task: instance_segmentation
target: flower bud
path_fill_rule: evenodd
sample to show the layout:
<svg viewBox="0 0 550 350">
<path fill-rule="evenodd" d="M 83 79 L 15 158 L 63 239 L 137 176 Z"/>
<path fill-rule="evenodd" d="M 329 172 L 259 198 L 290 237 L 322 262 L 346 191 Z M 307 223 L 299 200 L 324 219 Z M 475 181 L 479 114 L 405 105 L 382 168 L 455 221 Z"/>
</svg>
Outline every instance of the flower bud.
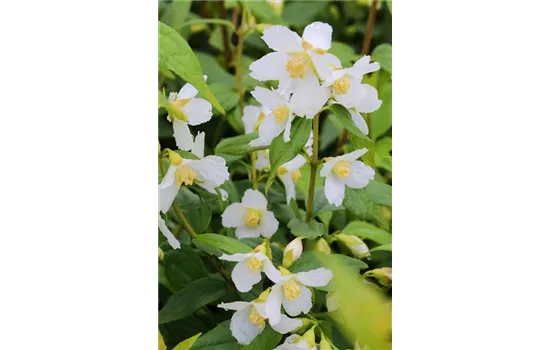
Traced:
<svg viewBox="0 0 550 350">
<path fill-rule="evenodd" d="M 297 237 L 286 246 L 284 250 L 283 265 L 283 267 L 287 268 L 291 266 L 301 255 L 303 250 L 302 238 L 301 237 Z"/>
<path fill-rule="evenodd" d="M 314 332 L 315 326 L 311 328 L 302 336 L 302 340 L 306 340 L 311 348 L 315 348 L 315 334 Z"/>
<path fill-rule="evenodd" d="M 326 296 L 326 302 L 327 310 L 330 312 L 336 311 L 338 309 L 339 299 L 337 294 L 335 293 L 337 292 L 328 292 Z"/>
<path fill-rule="evenodd" d="M 264 303 L 267 299 L 268 296 L 271 291 L 271 287 L 269 287 L 261 293 L 255 301 L 255 302 L 260 303 Z"/>
<path fill-rule="evenodd" d="M 380 268 L 369 271 L 365 274 L 365 277 L 372 277 L 376 279 L 382 286 L 389 287 L 392 285 L 392 268 L 390 267 L 383 267 L 385 268 Z"/>
<path fill-rule="evenodd" d="M 320 350 L 331 350 L 333 349 L 328 341 L 325 337 L 324 334 L 321 335 Z"/>
<path fill-rule="evenodd" d="M 164 258 L 164 253 L 163 251 L 159 246 L 158 251 L 158 260 L 162 262 Z"/>
<path fill-rule="evenodd" d="M 325 239 L 321 237 L 316 243 L 313 249 L 315 251 L 321 252 L 326 254 L 329 255 L 331 254 L 331 249 L 328 243 Z"/>
<path fill-rule="evenodd" d="M 181 156 L 177 153 L 171 150 L 168 152 L 170 164 L 174 166 L 177 166 L 181 164 L 183 160 Z"/>
<path fill-rule="evenodd" d="M 354 256 L 358 258 L 362 258 L 370 256 L 369 248 L 361 239 L 356 236 L 347 234 L 339 234 L 335 236 L 337 240 L 346 246 L 351 252 Z"/>
<path fill-rule="evenodd" d="M 273 24 L 267 24 L 261 23 L 263 24 L 257 24 L 255 27 L 255 28 L 259 33 L 263 33 L 263 31 L 267 28 L 271 26 L 273 26 Z"/>
</svg>

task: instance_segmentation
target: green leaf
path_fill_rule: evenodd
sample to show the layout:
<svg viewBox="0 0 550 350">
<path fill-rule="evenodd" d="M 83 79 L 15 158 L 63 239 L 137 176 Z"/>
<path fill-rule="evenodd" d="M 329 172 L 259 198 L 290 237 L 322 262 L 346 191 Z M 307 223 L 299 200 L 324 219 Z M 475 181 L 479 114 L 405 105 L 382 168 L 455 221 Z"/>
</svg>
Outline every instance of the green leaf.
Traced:
<svg viewBox="0 0 550 350">
<path fill-rule="evenodd" d="M 392 46 L 386 42 L 375 47 L 371 55 L 371 59 L 375 62 L 379 62 L 380 65 L 383 69 L 391 74 L 392 72 Z"/>
<path fill-rule="evenodd" d="M 236 88 L 235 81 L 235 77 L 222 68 L 214 56 L 201 52 L 196 52 L 196 56 L 203 68 L 204 74 L 208 76 L 208 81 L 212 83 L 222 83 L 233 88 Z"/>
<path fill-rule="evenodd" d="M 214 105 L 214 107 L 223 114 L 226 113 L 204 80 L 201 65 L 187 42 L 173 29 L 162 22 L 158 22 L 159 47 L 158 50 L 158 63 L 160 68 L 168 68 L 174 72 L 183 79 L 191 84 Z"/>
<path fill-rule="evenodd" d="M 285 163 L 293 159 L 297 155 L 299 154 L 307 142 L 312 129 L 312 120 L 298 117 L 292 123 L 290 138 L 290 142 L 284 142 L 283 133 L 274 139 L 271 144 L 269 153 L 271 168 L 266 184 L 266 189 L 268 190 L 275 178 L 278 168 Z"/>
<path fill-rule="evenodd" d="M 354 123 L 351 118 L 350 112 L 343 106 L 337 103 L 329 105 L 328 109 L 333 112 L 336 117 L 349 132 L 358 137 L 364 139 L 369 139 Z"/>
<path fill-rule="evenodd" d="M 202 336 L 195 342 L 191 348 L 191 350 L 240 350 L 240 347 L 236 339 L 232 335 L 230 328 L 230 321 L 228 320 L 221 323 L 211 330 Z"/>
<path fill-rule="evenodd" d="M 329 203 L 325 195 L 324 191 L 324 187 L 318 187 L 315 189 L 314 196 L 313 208 L 312 212 L 313 218 L 324 212 L 329 212 L 342 209 L 341 207 L 337 207 Z"/>
<path fill-rule="evenodd" d="M 266 326 L 260 335 L 259 335 L 248 345 L 242 346 L 240 350 L 251 350 L 270 349 L 274 349 L 278 345 L 283 335 L 275 331 L 268 325 Z"/>
<path fill-rule="evenodd" d="M 368 197 L 376 203 L 381 205 L 388 206 L 392 206 L 392 186 L 376 181 L 370 181 L 368 185 L 363 189 Z"/>
<path fill-rule="evenodd" d="M 263 23 L 279 24 L 281 21 L 280 17 L 276 14 L 272 7 L 265 1 L 245 1 L 248 7 L 254 16 L 258 17 Z"/>
<path fill-rule="evenodd" d="M 197 340 L 201 335 L 203 333 L 201 333 L 196 334 L 196 335 L 181 342 L 172 349 L 175 350 L 187 350 L 191 349 L 192 346 Z"/>
<path fill-rule="evenodd" d="M 312 270 L 317 268 L 324 267 L 323 261 L 327 258 L 326 254 L 319 252 L 309 251 L 305 251 L 301 256 L 292 266 L 290 270 L 293 273 L 308 271 Z M 357 272 L 368 267 L 366 263 L 360 260 L 340 254 L 332 254 L 329 256 L 340 264 L 340 265 L 345 266 Z"/>
<path fill-rule="evenodd" d="M 192 1 L 173 1 L 168 8 L 164 11 L 163 15 L 160 20 L 162 22 L 171 27 L 175 30 L 179 30 L 187 17 L 188 17 Z"/>
<path fill-rule="evenodd" d="M 364 148 L 368 149 L 367 153 L 362 156 L 361 159 L 366 164 L 374 168 L 376 167 L 374 158 L 375 150 L 375 146 L 373 141 L 369 139 L 363 139 L 359 138 L 354 135 L 350 134 L 349 138 L 354 148 L 355 149 L 359 149 Z"/>
<path fill-rule="evenodd" d="M 392 123 L 392 83 L 387 83 L 381 92 L 380 97 L 382 101 L 381 107 L 370 115 L 371 123 L 371 128 L 370 133 L 373 138 L 377 138 L 382 135 L 391 127 Z"/>
<path fill-rule="evenodd" d="M 389 244 L 384 244 L 371 249 L 370 251 L 372 252 L 375 251 L 387 251 L 391 252 L 392 250 L 392 243 L 387 243 Z"/>
<path fill-rule="evenodd" d="M 327 233 L 325 225 L 316 221 L 310 221 L 308 224 L 300 219 L 295 218 L 290 221 L 287 225 L 293 235 L 297 237 L 302 237 L 307 239 L 311 239 L 319 237 Z"/>
<path fill-rule="evenodd" d="M 190 283 L 170 297 L 164 307 L 159 311 L 158 318 L 158 323 L 162 324 L 182 319 L 189 316 L 202 307 L 218 300 L 226 291 L 226 286 L 223 280 L 217 277 L 205 277 Z"/>
<path fill-rule="evenodd" d="M 188 151 L 180 150 L 172 150 L 176 153 L 179 154 L 182 158 L 189 159 L 198 160 L 199 158 L 194 154 Z"/>
<path fill-rule="evenodd" d="M 231 30 L 235 31 L 235 27 L 234 27 L 233 23 L 227 20 L 211 18 L 207 18 L 209 19 L 201 19 L 191 20 L 184 23 L 179 26 L 181 27 L 204 24 L 215 24 L 228 26 Z M 174 1 L 177 2 L 179 1 Z"/>
<path fill-rule="evenodd" d="M 188 246 L 183 245 L 178 249 L 170 251 L 165 254 L 164 262 L 165 274 L 171 286 L 177 290 L 181 289 L 186 285 L 195 280 L 208 276 L 208 273 L 204 264 L 199 256 L 193 249 Z"/>
<path fill-rule="evenodd" d="M 239 155 L 245 155 L 251 152 L 268 148 L 270 146 L 261 146 L 253 147 L 249 146 L 249 142 L 258 138 L 258 132 L 247 134 L 224 139 L 218 143 L 215 149 L 215 154 Z"/>
<path fill-rule="evenodd" d="M 295 2 L 291 2 L 285 3 L 283 18 L 288 24 L 295 26 L 305 26 L 313 22 L 316 17 L 317 16 L 324 12 L 329 3 L 328 1 L 297 1 Z"/>
<path fill-rule="evenodd" d="M 243 253 L 247 253 L 253 251 L 250 247 L 236 239 L 221 235 L 212 233 L 206 233 L 197 236 L 193 241 L 194 245 L 198 248 L 211 255 L 220 256 L 224 253 L 228 254 Z"/>
<path fill-rule="evenodd" d="M 237 91 L 230 86 L 222 83 L 214 83 L 210 85 L 211 90 L 218 99 L 221 105 L 225 111 L 229 111 L 238 105 L 239 99 Z M 219 115 L 219 112 L 214 112 L 214 115 Z"/>
<path fill-rule="evenodd" d="M 354 235 L 362 239 L 367 239 L 377 243 L 378 244 L 384 244 L 391 243 L 392 239 L 392 235 L 388 232 L 379 228 L 376 226 L 370 223 L 362 221 L 351 221 L 342 231 L 343 234 L 349 234 Z"/>
<path fill-rule="evenodd" d="M 343 203 L 344 207 L 363 220 L 370 220 L 374 219 L 378 222 L 382 222 L 383 215 L 381 205 L 391 206 L 391 186 L 380 183 L 372 180 L 366 188 L 356 190 L 346 187 L 345 197 Z"/>
<path fill-rule="evenodd" d="M 166 275 L 165 269 L 163 265 L 159 263 L 158 266 L 158 283 L 159 283 L 165 286 L 169 289 L 172 290 L 172 288 L 169 283 L 167 278 Z"/>
<path fill-rule="evenodd" d="M 199 234 L 203 232 L 209 226 L 212 215 L 212 211 L 209 207 L 201 198 L 186 187 L 182 185 L 175 199 L 176 203 L 183 213 L 195 232 Z M 179 222 L 179 218 L 175 215 L 177 221 Z M 175 213 L 175 208 L 171 210 Z"/>
<path fill-rule="evenodd" d="M 330 48 L 328 52 L 333 54 L 339 58 L 344 68 L 345 67 L 351 66 L 353 62 L 360 56 L 356 54 L 354 49 L 350 46 L 344 43 L 340 42 L 333 41 Z"/>
<path fill-rule="evenodd" d="M 375 152 L 374 156 L 375 162 L 377 167 L 380 167 L 390 171 L 392 170 L 391 165 L 391 157 L 390 152 L 392 148 L 392 141 L 391 137 L 385 137 L 382 139 L 376 141 L 375 146 Z"/>
</svg>

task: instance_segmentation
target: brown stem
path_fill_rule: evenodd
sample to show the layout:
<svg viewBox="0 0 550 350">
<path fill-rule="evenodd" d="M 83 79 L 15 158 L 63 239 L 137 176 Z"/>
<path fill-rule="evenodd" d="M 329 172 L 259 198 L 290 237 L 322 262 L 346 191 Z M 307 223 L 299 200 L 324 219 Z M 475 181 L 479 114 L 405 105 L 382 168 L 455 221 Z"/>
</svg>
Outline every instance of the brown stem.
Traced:
<svg viewBox="0 0 550 350">
<path fill-rule="evenodd" d="M 224 53 L 227 64 L 228 65 L 230 64 L 231 60 L 231 51 L 229 43 L 229 37 L 227 29 L 227 27 L 223 25 L 221 27 L 223 43 Z M 225 20 L 226 20 L 226 11 L 224 5 L 224 1 L 222 0 L 218 0 L 217 3 L 219 18 Z"/>
<path fill-rule="evenodd" d="M 362 55 L 366 55 L 369 51 L 372 37 L 372 33 L 374 25 L 376 14 L 376 9 L 378 2 L 377 0 L 373 0 L 371 3 L 369 10 L 369 14 L 366 26 L 366 29 L 365 36 L 361 52 Z"/>
</svg>

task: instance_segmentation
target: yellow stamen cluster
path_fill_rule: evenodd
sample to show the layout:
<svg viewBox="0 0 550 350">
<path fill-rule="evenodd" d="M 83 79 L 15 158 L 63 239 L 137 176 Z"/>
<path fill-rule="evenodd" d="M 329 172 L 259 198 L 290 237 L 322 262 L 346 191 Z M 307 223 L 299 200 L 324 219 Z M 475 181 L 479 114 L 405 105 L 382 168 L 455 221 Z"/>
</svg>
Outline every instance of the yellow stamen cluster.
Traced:
<svg viewBox="0 0 550 350">
<path fill-rule="evenodd" d="M 334 89 L 337 94 L 343 94 L 347 93 L 350 88 L 350 79 L 345 75 L 340 78 L 336 80 L 333 84 Z"/>
<path fill-rule="evenodd" d="M 346 178 L 348 177 L 350 173 L 349 164 L 345 161 L 339 161 L 333 166 L 332 171 L 340 178 Z"/>
<path fill-rule="evenodd" d="M 258 269 L 261 268 L 262 264 L 262 262 L 258 259 L 254 257 L 253 257 L 249 259 L 248 258 L 247 265 L 248 269 L 249 269 L 253 272 L 257 272 Z"/>
<path fill-rule="evenodd" d="M 298 78 L 303 78 L 309 66 L 310 60 L 309 56 L 305 53 L 301 53 L 293 56 L 287 63 L 285 68 L 291 78 L 295 79 Z"/>
<path fill-rule="evenodd" d="M 285 297 L 289 300 L 293 300 L 301 296 L 301 290 L 300 286 L 296 281 L 295 279 L 291 279 L 289 280 L 283 284 L 283 290 Z"/>
<path fill-rule="evenodd" d="M 292 173 L 292 180 L 296 183 L 302 176 L 301 172 L 299 169 L 297 170 Z"/>
<path fill-rule="evenodd" d="M 285 167 L 282 166 L 277 169 L 277 175 L 281 176 L 289 172 L 288 171 Z"/>
<path fill-rule="evenodd" d="M 182 183 L 186 185 L 192 185 L 196 178 L 196 172 L 192 170 L 189 166 L 185 165 L 182 167 L 178 168 L 178 169 L 175 174 L 176 179 L 180 187 Z"/>
<path fill-rule="evenodd" d="M 255 308 L 252 308 L 252 310 L 250 314 L 249 315 L 249 320 L 259 328 L 263 328 L 265 323 L 265 322 L 264 318 L 261 317 Z"/>
<path fill-rule="evenodd" d="M 276 123 L 279 124 L 279 125 L 283 123 L 288 119 L 290 112 L 287 106 L 285 105 L 279 105 L 273 112 L 274 117 L 275 115 Z"/>
<path fill-rule="evenodd" d="M 247 208 L 246 216 L 245 221 L 248 226 L 252 228 L 256 227 L 259 225 L 261 217 L 261 211 L 255 209 Z"/>
<path fill-rule="evenodd" d="M 304 40 L 302 40 L 302 48 L 307 51 L 308 50 L 313 50 L 315 53 L 320 54 L 324 54 L 326 51 L 322 49 L 318 48 L 313 48 L 313 45 L 308 42 Z"/>
</svg>

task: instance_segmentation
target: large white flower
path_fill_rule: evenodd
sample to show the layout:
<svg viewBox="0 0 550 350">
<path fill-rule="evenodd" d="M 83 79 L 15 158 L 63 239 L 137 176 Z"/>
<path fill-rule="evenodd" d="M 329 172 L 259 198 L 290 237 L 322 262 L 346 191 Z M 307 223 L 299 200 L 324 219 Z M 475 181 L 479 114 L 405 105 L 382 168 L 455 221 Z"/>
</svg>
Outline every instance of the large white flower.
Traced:
<svg viewBox="0 0 550 350">
<path fill-rule="evenodd" d="M 279 87 L 285 95 L 295 92 L 304 81 L 305 77 L 311 76 L 315 77 L 314 68 L 310 55 L 315 52 L 320 56 L 334 56 L 325 52 L 331 47 L 332 27 L 326 23 L 318 22 L 313 22 L 304 29 L 303 38 L 293 31 L 284 26 L 276 25 L 269 27 L 264 30 L 262 38 L 267 45 L 275 51 L 264 56 L 250 65 L 251 75 L 254 78 L 261 81 L 270 80 L 275 80 L 279 81 Z"/>
<path fill-rule="evenodd" d="M 290 161 L 284 164 L 277 169 L 277 175 L 283 184 L 285 188 L 287 204 L 290 204 L 291 199 L 296 199 L 296 188 L 295 183 L 300 179 L 302 175 L 299 169 L 306 163 L 306 159 L 301 155 L 298 155 Z"/>
<path fill-rule="evenodd" d="M 275 283 L 266 301 L 266 311 L 272 323 L 275 324 L 279 321 L 280 310 L 282 305 L 289 316 L 296 316 L 302 313 L 308 313 L 312 307 L 312 293 L 308 287 L 320 287 L 325 286 L 329 283 L 333 276 L 332 272 L 328 269 L 324 268 L 320 268 L 305 272 L 301 272 L 293 274 L 282 268 L 279 269 L 283 272 L 280 278 L 271 279 L 271 276 L 267 276 Z"/>
<path fill-rule="evenodd" d="M 162 217 L 159 214 L 158 219 L 158 227 L 161 232 L 167 240 L 170 245 L 173 249 L 179 249 L 181 245 L 179 241 L 177 239 L 169 229 L 166 224 Z"/>
<path fill-rule="evenodd" d="M 274 350 L 315 350 L 317 349 L 315 345 L 311 346 L 306 339 L 297 334 L 293 334 L 291 335 L 285 339 L 284 343 L 280 345 L 273 349 Z"/>
<path fill-rule="evenodd" d="M 355 189 L 365 188 L 370 181 L 374 179 L 375 171 L 370 167 L 366 165 L 361 161 L 356 160 L 368 151 L 364 148 L 344 155 L 332 158 L 325 163 L 321 169 L 320 174 L 322 177 L 326 177 L 324 189 L 325 195 L 329 203 L 339 207 L 342 203 L 345 195 L 345 186 Z"/>
<path fill-rule="evenodd" d="M 170 93 L 168 99 L 171 103 L 183 113 L 185 120 L 174 117 L 172 118 L 174 133 L 173 135 L 176 141 L 177 147 L 182 150 L 191 150 L 193 146 L 193 137 L 189 129 L 188 125 L 200 125 L 210 120 L 212 116 L 212 105 L 207 100 L 200 98 L 195 98 L 199 91 L 187 82 L 178 93 Z M 206 81 L 206 76 L 203 77 Z"/>
<path fill-rule="evenodd" d="M 245 192 L 241 203 L 234 203 L 228 206 L 222 215 L 222 226 L 236 228 L 236 236 L 240 239 L 250 237 L 260 237 L 260 235 L 269 239 L 277 230 L 278 226 L 278 221 L 272 212 L 267 210 L 267 200 L 261 192 L 256 190 L 248 189 Z"/>
<path fill-rule="evenodd" d="M 261 270 L 268 276 L 271 276 L 270 279 L 276 279 L 280 277 L 280 272 L 276 269 L 272 263 L 259 246 L 253 251 L 249 253 L 239 253 L 230 255 L 222 254 L 219 259 L 229 261 L 237 262 L 231 274 L 232 279 L 237 289 L 241 292 L 247 292 L 251 290 L 255 284 L 261 281 Z"/>
<path fill-rule="evenodd" d="M 266 144 L 270 144 L 272 140 L 284 131 L 284 142 L 290 141 L 291 124 L 295 116 L 305 117 L 311 119 L 319 112 L 328 99 L 330 93 L 328 88 L 322 87 L 314 76 L 306 78 L 288 101 L 279 91 L 258 87 L 251 92 L 255 99 L 272 112 L 265 117 L 259 128 L 259 139 Z M 257 141 L 253 140 L 250 145 L 255 145 Z"/>
<path fill-rule="evenodd" d="M 199 133 L 192 147 L 193 153 L 200 159 L 184 159 L 174 152 L 170 152 L 170 160 L 171 164 L 165 176 L 159 185 L 159 204 L 160 208 L 163 213 L 167 212 L 175 198 L 181 185 L 184 184 L 188 186 L 195 184 L 205 189 L 210 193 L 217 194 L 216 189 L 229 179 L 229 173 L 224 158 L 217 156 L 209 156 L 203 157 L 204 153 L 204 133 Z M 222 199 L 227 199 L 227 192 L 221 188 Z"/>
<path fill-rule="evenodd" d="M 242 118 L 246 134 L 252 133 L 258 130 L 259 127 L 262 123 L 266 116 L 272 112 L 264 106 L 257 106 L 249 105 L 244 108 L 243 114 L 243 118 Z"/>
<path fill-rule="evenodd" d="M 218 307 L 228 310 L 236 310 L 231 319 L 230 326 L 232 334 L 237 340 L 239 344 L 249 345 L 257 335 L 261 334 L 265 327 L 265 322 L 268 318 L 265 309 L 265 303 L 261 300 L 262 296 L 251 302 L 245 302 L 241 301 L 219 304 Z M 270 322 L 271 327 L 279 333 L 284 334 L 292 331 L 302 326 L 302 321 L 298 319 L 292 319 L 285 315 L 280 315 L 280 322 L 275 325 Z"/>
</svg>

